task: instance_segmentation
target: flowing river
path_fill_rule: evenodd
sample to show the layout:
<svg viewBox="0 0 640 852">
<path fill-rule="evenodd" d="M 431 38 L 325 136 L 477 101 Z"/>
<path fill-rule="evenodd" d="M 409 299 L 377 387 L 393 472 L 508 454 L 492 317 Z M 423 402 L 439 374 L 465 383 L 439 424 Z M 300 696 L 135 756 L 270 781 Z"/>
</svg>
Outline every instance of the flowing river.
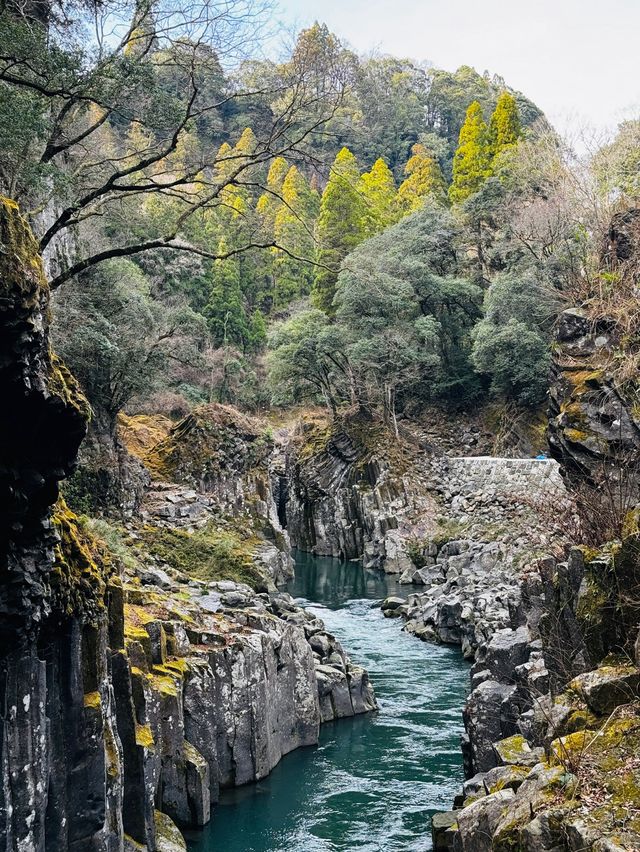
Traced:
<svg viewBox="0 0 640 852">
<path fill-rule="evenodd" d="M 461 711 L 469 686 L 468 666 L 457 649 L 424 643 L 401 631 L 401 621 L 384 618 L 376 602 L 390 594 L 406 594 L 407 587 L 398 587 L 394 579 L 362 568 L 359 564 L 298 554 L 295 579 L 287 590 L 323 619 L 328 630 L 336 636 L 352 659 L 369 670 L 381 711 L 322 725 L 319 746 L 295 751 L 286 756 L 268 777 L 256 784 L 224 792 L 210 824 L 202 831 L 189 835 L 189 852 L 408 852 L 431 850 L 429 815 L 436 811 L 449 809 L 463 779 L 459 740 L 462 730 Z"/>
</svg>

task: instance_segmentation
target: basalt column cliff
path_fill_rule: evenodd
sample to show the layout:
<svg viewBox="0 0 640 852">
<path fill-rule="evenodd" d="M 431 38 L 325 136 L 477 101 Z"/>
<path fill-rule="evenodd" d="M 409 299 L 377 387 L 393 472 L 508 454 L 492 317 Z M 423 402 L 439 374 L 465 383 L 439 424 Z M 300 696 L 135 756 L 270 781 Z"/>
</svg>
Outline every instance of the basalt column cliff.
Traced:
<svg viewBox="0 0 640 852">
<path fill-rule="evenodd" d="M 1 449 L 2 529 L 0 667 L 0 848 L 13 852 L 133 852 L 174 852 L 186 849 L 179 827 L 201 826 L 210 820 L 220 787 L 240 785 L 262 778 L 293 748 L 317 743 L 321 722 L 370 710 L 376 706 L 366 672 L 352 663 L 318 618 L 303 611 L 273 584 L 291 569 L 288 539 L 279 526 L 270 499 L 252 501 L 250 518 L 270 536 L 253 535 L 246 568 L 255 588 L 241 582 L 195 579 L 165 565 L 166 571 L 143 548 L 139 557 L 126 559 L 94 536 L 86 519 L 76 517 L 59 495 L 58 483 L 72 472 L 91 411 L 73 378 L 49 347 L 49 293 L 34 239 L 12 201 L 0 202 L 0 381 L 4 402 Z M 202 524 L 216 524 L 216 512 L 224 510 L 227 524 L 237 510 L 248 524 L 244 501 L 218 491 L 219 507 L 207 478 L 198 479 L 197 492 L 177 483 L 153 481 L 145 516 L 147 533 L 172 535 L 185 547 Z M 237 449 L 243 441 L 234 421 L 221 428 L 223 412 L 211 407 L 192 428 L 208 446 L 207 460 L 222 452 L 221 441 Z"/>
</svg>

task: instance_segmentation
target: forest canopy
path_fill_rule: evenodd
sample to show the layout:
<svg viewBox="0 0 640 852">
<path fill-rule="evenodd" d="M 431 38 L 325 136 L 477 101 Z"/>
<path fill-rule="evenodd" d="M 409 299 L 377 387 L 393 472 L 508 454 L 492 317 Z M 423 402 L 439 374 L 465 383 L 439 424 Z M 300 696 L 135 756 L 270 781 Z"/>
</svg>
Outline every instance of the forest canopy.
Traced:
<svg viewBox="0 0 640 852">
<path fill-rule="evenodd" d="M 307 402 L 374 407 L 390 420 L 429 401 L 464 407 L 492 394 L 532 407 L 544 400 L 554 320 L 563 304 L 578 292 L 588 297 L 594 253 L 591 237 L 613 200 L 636 195 L 640 137 L 632 121 L 585 166 L 564 145 L 536 106 L 502 79 L 464 66 L 451 73 L 404 58 L 358 55 L 319 22 L 300 32 L 284 60 L 265 59 L 260 47 L 269 9 L 251 0 L 176 5 L 165 3 L 51 4 L 6 5 L 0 10 L 0 131 L 2 192 L 17 201 L 39 239 L 55 297 L 55 343 L 85 386 L 93 405 L 113 424 L 120 410 L 152 406 L 182 410 L 201 401 L 233 402 L 251 408 Z"/>
</svg>

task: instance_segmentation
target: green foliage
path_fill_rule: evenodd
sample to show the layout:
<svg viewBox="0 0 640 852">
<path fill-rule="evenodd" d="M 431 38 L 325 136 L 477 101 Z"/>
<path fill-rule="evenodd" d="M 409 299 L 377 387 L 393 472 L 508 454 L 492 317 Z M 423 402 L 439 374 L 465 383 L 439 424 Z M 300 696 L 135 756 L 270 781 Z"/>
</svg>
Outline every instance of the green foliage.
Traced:
<svg viewBox="0 0 640 852">
<path fill-rule="evenodd" d="M 494 158 L 498 156 L 506 149 L 516 144 L 521 135 L 521 126 L 517 104 L 515 98 L 510 93 L 505 91 L 500 96 L 490 120 L 489 131 L 489 142 L 491 150 L 491 156 Z"/>
<path fill-rule="evenodd" d="M 319 200 L 318 193 L 310 188 L 304 176 L 295 165 L 288 170 L 282 186 L 282 204 L 275 217 L 274 228 L 274 240 L 283 250 L 275 249 L 274 272 L 274 303 L 276 307 L 285 306 L 298 297 L 310 294 L 314 272 L 313 262 L 315 247 L 313 232 L 319 209 Z"/>
<path fill-rule="evenodd" d="M 325 401 L 334 411 L 339 401 L 339 396 L 335 389 L 335 375 L 336 365 L 331 361 L 335 356 L 339 357 L 336 338 L 342 331 L 331 325 L 325 312 L 316 309 L 295 315 L 285 322 L 274 326 L 269 339 L 270 350 L 268 357 L 269 381 L 273 402 L 279 406 L 309 400 Z"/>
<path fill-rule="evenodd" d="M 511 318 L 506 325 L 500 327 L 482 323 L 477 329 L 473 353 L 474 362 L 478 370 L 491 376 L 493 391 L 507 396 L 527 405 L 535 405 L 543 399 L 548 385 L 547 375 L 550 365 L 550 356 L 547 343 L 536 330 L 525 323 Z"/>
<path fill-rule="evenodd" d="M 146 527 L 139 531 L 139 544 L 132 548 L 134 555 L 137 547 L 143 548 L 144 552 L 168 564 L 173 568 L 186 574 L 206 581 L 229 580 L 246 583 L 255 587 L 262 587 L 264 579 L 253 563 L 251 545 L 242 540 L 242 536 L 216 527 L 211 524 L 203 529 L 190 533 L 177 529 Z"/>
<path fill-rule="evenodd" d="M 448 397 L 463 402 L 461 388 L 465 383 L 470 394 L 474 375 L 468 361 L 469 331 L 480 315 L 480 290 L 460 276 L 456 248 L 457 231 L 450 214 L 438 207 L 428 206 L 365 243 L 351 255 L 340 276 L 336 298 L 337 320 L 350 333 L 349 359 L 368 400 L 374 397 L 393 414 L 396 399 L 405 397 L 408 391 L 419 398 Z"/>
<path fill-rule="evenodd" d="M 407 162 L 404 169 L 405 179 L 399 187 L 397 200 L 398 206 L 403 213 L 411 213 L 421 208 L 430 198 L 438 203 L 446 203 L 447 189 L 439 164 L 423 144 L 416 143 L 412 149 L 412 155 Z"/>
<path fill-rule="evenodd" d="M 209 327 L 213 344 L 217 347 L 237 346 L 245 352 L 257 351 L 266 342 L 266 327 L 263 314 L 258 308 L 248 315 L 243 303 L 243 295 L 241 285 L 241 265 L 238 257 L 231 257 L 224 260 L 217 260 L 213 265 L 210 276 L 211 285 L 209 301 L 204 311 Z M 225 249 L 224 242 L 221 247 L 223 253 Z"/>
<path fill-rule="evenodd" d="M 558 299 L 545 278 L 544 272 L 536 267 L 525 267 L 501 274 L 491 285 L 485 297 L 485 318 L 476 326 L 473 350 L 473 361 L 477 369 L 490 377 L 492 390 L 528 405 L 535 405 L 543 399 L 547 388 L 550 363 L 549 343 L 554 317 L 558 309 Z"/>
<path fill-rule="evenodd" d="M 350 254 L 341 271 L 333 306 L 335 318 L 332 322 L 321 310 L 302 313 L 275 327 L 270 337 L 269 376 L 274 402 L 284 404 L 309 399 L 326 402 L 334 411 L 344 403 L 380 408 L 391 423 L 410 397 L 421 399 L 444 398 L 462 404 L 477 393 L 475 377 L 469 361 L 470 330 L 480 313 L 481 291 L 460 276 L 456 251 L 457 229 L 449 213 L 441 208 L 428 206 L 366 242 Z"/>
<path fill-rule="evenodd" d="M 355 86 L 358 114 L 362 126 L 352 140 L 357 146 L 357 155 L 368 162 L 382 156 L 396 174 L 407 158 L 411 147 L 418 139 L 420 132 L 425 129 L 426 106 L 429 88 L 429 80 L 424 70 L 408 60 L 389 57 L 379 57 L 361 62 L 357 71 Z"/>
<path fill-rule="evenodd" d="M 367 236 L 372 236 L 391 224 L 399 218 L 396 205 L 396 190 L 395 181 L 392 173 L 382 158 L 378 158 L 375 162 L 370 171 L 363 174 L 360 179 L 360 188 L 365 204 L 365 231 Z"/>
<path fill-rule="evenodd" d="M 233 73 L 224 71 L 212 43 L 197 42 L 187 6 L 166 28 L 147 5 L 135 7 L 127 46 L 93 44 L 87 35 L 90 14 L 80 7 L 68 16 L 65 1 L 46 27 L 23 18 L 16 4 L 0 17 L 0 40 L 11 48 L 9 72 L 21 78 L 14 86 L 0 62 L 0 183 L 29 210 L 44 210 L 52 197 L 66 213 L 80 249 L 131 246 L 171 234 L 170 244 L 195 251 L 189 256 L 162 247 L 150 255 L 135 252 L 136 263 L 117 260 L 67 283 L 56 304 L 55 342 L 80 376 L 94 404 L 113 418 L 126 403 L 180 393 L 180 403 L 216 399 L 260 406 L 265 401 L 260 358 L 272 318 L 301 308 L 295 303 L 311 294 L 316 310 L 295 315 L 273 332 L 272 374 L 283 377 L 274 399 L 325 399 L 331 406 L 360 399 L 391 412 L 411 393 L 431 398 L 468 398 L 476 392 L 468 358 L 470 329 L 477 317 L 478 301 L 472 282 L 490 280 L 503 259 L 488 255 L 500 226 L 486 179 L 497 152 L 505 152 L 539 113 L 524 97 L 507 91 L 504 82 L 463 66 L 454 73 L 426 69 L 400 57 L 359 58 L 319 22 L 300 33 L 289 58 L 281 63 L 246 58 Z M 431 208 L 447 204 L 446 186 L 456 139 L 459 143 L 450 194 L 465 232 L 462 251 L 451 220 Z M 223 8 L 219 26 L 233 41 L 243 27 Z M 197 89 L 190 118 L 182 124 L 194 81 Z M 336 157 L 328 175 L 317 166 Z M 363 242 L 378 235 L 385 238 L 365 249 Z M 488 130 L 481 115 L 494 113 Z M 466 258 L 475 250 L 478 270 Z M 214 262 L 210 254 L 232 255 Z"/>
<path fill-rule="evenodd" d="M 460 130 L 464 123 L 469 106 L 473 103 L 478 103 L 482 111 L 489 114 L 495 102 L 494 87 L 488 78 L 479 74 L 471 67 L 463 65 L 453 73 L 436 69 L 431 74 L 431 84 L 427 102 L 431 127 L 441 127 L 441 133 L 448 140 L 452 153 L 458 143 Z"/>
<path fill-rule="evenodd" d="M 487 125 L 484 120 L 480 104 L 475 100 L 467 110 L 465 121 L 460 131 L 459 140 L 453 163 L 453 177 L 449 192 L 450 200 L 455 204 L 463 201 L 478 191 L 482 184 L 491 175 L 490 156 L 490 149 Z"/>
<path fill-rule="evenodd" d="M 81 384 L 93 408 L 103 414 L 114 425 L 116 416 L 134 397 L 151 393 L 168 380 L 169 352 L 172 360 L 188 360 L 197 358 L 197 350 L 205 332 L 202 320 L 183 304 L 165 304 L 152 298 L 148 280 L 137 265 L 128 260 L 117 260 L 106 263 L 86 274 L 81 280 L 66 287 L 54 305 L 53 343 Z"/>
<path fill-rule="evenodd" d="M 262 218 L 266 234 L 273 234 L 276 215 L 282 206 L 282 198 L 283 184 L 289 168 L 286 159 L 282 157 L 278 157 L 271 162 L 267 178 L 266 191 L 259 197 L 256 209 Z"/>
<path fill-rule="evenodd" d="M 637 199 L 640 195 L 640 120 L 630 120 L 622 123 L 618 128 L 617 133 L 613 141 L 598 151 L 593 160 L 593 170 L 600 189 L 604 194 L 620 194 Z"/>
<path fill-rule="evenodd" d="M 242 409 L 255 410 L 265 409 L 269 406 L 270 397 L 261 368 L 260 363 L 231 346 L 212 349 L 207 360 L 210 382 L 207 397 L 194 400 L 195 404 L 210 401 L 232 404 Z"/>
<path fill-rule="evenodd" d="M 348 148 L 343 147 L 336 157 L 321 202 L 317 230 L 318 249 L 317 258 L 319 266 L 315 279 L 312 293 L 314 304 L 329 315 L 333 312 L 333 300 L 340 264 L 344 257 L 358 245 L 366 237 L 367 219 L 367 212 L 364 200 L 359 188 L 360 172 L 356 159 Z"/>
</svg>

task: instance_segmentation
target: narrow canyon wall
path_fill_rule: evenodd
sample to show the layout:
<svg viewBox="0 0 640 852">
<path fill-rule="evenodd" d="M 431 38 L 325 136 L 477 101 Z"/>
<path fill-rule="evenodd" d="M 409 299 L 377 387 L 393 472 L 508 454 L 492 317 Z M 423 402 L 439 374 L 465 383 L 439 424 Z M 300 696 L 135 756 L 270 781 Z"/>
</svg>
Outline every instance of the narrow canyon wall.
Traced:
<svg viewBox="0 0 640 852">
<path fill-rule="evenodd" d="M 201 512 L 208 522 L 216 492 L 221 504 L 269 527 L 255 546 L 268 590 L 260 595 L 242 583 L 195 580 L 141 558 L 127 559 L 106 548 L 58 497 L 58 485 L 73 469 L 90 411 L 75 382 L 49 348 L 49 292 L 33 237 L 14 204 L 0 198 L 0 389 L 5 406 L 0 425 L 0 498 L 3 511 L 0 539 L 0 808 L 0 847 L 8 852 L 141 852 L 175 852 L 185 847 L 176 825 L 201 825 L 208 820 L 220 786 L 241 784 L 264 777 L 291 748 L 316 743 L 320 722 L 376 708 L 366 672 L 353 665 L 319 620 L 297 608 L 289 596 L 276 591 L 272 581 L 291 569 L 286 539 L 276 540 L 279 527 L 267 470 L 237 476 L 248 488 L 234 485 L 234 470 L 206 483 L 209 496 L 166 481 L 147 506 L 148 518 L 162 528 L 180 528 Z M 248 480 L 255 482 L 257 494 L 249 495 Z"/>
</svg>

